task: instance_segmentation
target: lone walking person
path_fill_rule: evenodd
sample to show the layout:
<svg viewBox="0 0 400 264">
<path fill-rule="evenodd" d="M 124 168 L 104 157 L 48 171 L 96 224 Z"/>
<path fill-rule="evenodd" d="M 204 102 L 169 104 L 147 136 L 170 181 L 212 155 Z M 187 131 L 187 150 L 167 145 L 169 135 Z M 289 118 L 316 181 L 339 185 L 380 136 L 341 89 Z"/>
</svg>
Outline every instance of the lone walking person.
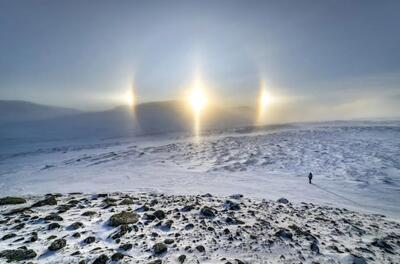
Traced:
<svg viewBox="0 0 400 264">
<path fill-rule="evenodd" d="M 310 172 L 308 176 L 309 182 L 309 184 L 313 184 L 312 183 L 313 174 Z"/>
</svg>

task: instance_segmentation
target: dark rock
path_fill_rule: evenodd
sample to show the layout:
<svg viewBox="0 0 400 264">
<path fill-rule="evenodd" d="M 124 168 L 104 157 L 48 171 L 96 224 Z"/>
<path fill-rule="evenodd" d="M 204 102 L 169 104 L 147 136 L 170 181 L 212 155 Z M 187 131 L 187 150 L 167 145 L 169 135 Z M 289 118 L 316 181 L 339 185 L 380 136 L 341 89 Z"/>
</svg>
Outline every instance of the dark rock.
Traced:
<svg viewBox="0 0 400 264">
<path fill-rule="evenodd" d="M 240 205 L 237 203 L 233 202 L 229 200 L 227 200 L 224 205 L 227 210 L 236 210 L 234 211 L 240 210 Z"/>
<path fill-rule="evenodd" d="M 182 212 L 188 212 L 194 209 L 194 206 L 192 205 L 187 205 L 182 208 L 181 209 Z"/>
<path fill-rule="evenodd" d="M 196 249 L 200 252 L 205 252 L 205 247 L 201 245 L 197 245 L 199 246 L 196 246 Z"/>
<path fill-rule="evenodd" d="M 127 233 L 131 232 L 132 230 L 132 228 L 125 224 L 121 225 L 120 224 L 119 230 L 113 234 L 112 234 L 111 238 L 115 240 L 116 239 L 118 239 L 125 235 Z"/>
<path fill-rule="evenodd" d="M 29 240 L 30 242 L 34 242 L 38 240 L 38 234 L 36 232 L 32 232 L 31 236 Z"/>
<path fill-rule="evenodd" d="M 43 219 L 45 220 L 50 221 L 63 221 L 63 218 L 57 214 L 51 214 L 47 216 Z"/>
<path fill-rule="evenodd" d="M 164 219 L 165 218 L 165 214 L 164 211 L 160 210 L 158 210 L 154 212 L 153 215 L 160 220 Z"/>
<path fill-rule="evenodd" d="M 21 261 L 31 259 L 36 257 L 37 256 L 36 252 L 30 249 L 23 248 L 25 249 L 19 248 L 21 249 L 9 250 L 5 250 L 0 252 L 0 258 L 6 258 L 8 262 L 15 261 Z"/>
<path fill-rule="evenodd" d="M 81 236 L 82 235 L 78 232 L 75 233 L 71 236 L 75 238 L 80 238 Z"/>
<path fill-rule="evenodd" d="M 132 250 L 133 245 L 129 243 L 128 244 L 124 244 L 119 247 L 119 249 L 126 251 L 130 250 L 131 248 Z"/>
<path fill-rule="evenodd" d="M 158 255 L 161 254 L 165 253 L 168 249 L 166 245 L 163 243 L 156 243 L 153 247 L 154 254 Z"/>
<path fill-rule="evenodd" d="M 182 264 L 182 262 L 183 264 L 186 259 L 186 255 L 183 254 L 178 257 L 178 262 Z"/>
<path fill-rule="evenodd" d="M 2 240 L 5 240 L 18 236 L 14 233 L 10 233 L 5 235 L 2 237 Z"/>
<path fill-rule="evenodd" d="M 96 241 L 96 238 L 92 236 L 90 236 L 86 238 L 83 240 L 83 243 L 90 244 Z"/>
<path fill-rule="evenodd" d="M 57 205 L 57 201 L 55 197 L 53 196 L 48 196 L 50 197 L 43 199 L 45 200 L 41 200 L 33 204 L 32 207 L 40 207 L 48 205 L 50 206 L 51 205 Z"/>
<path fill-rule="evenodd" d="M 311 251 L 317 254 L 321 253 L 320 252 L 319 248 L 316 241 L 313 241 L 310 246 Z"/>
<path fill-rule="evenodd" d="M 116 214 L 112 215 L 109 220 L 109 225 L 115 227 L 116 227 L 122 224 L 131 224 L 135 223 L 139 220 L 139 216 L 137 213 L 124 211 L 123 212 Z"/>
<path fill-rule="evenodd" d="M 47 228 L 49 230 L 51 230 L 56 229 L 61 227 L 61 225 L 57 223 L 50 223 Z"/>
<path fill-rule="evenodd" d="M 281 198 L 277 200 L 278 203 L 287 204 L 289 203 L 288 199 L 284 198 Z"/>
<path fill-rule="evenodd" d="M 164 243 L 167 244 L 173 244 L 174 243 L 174 239 L 173 239 L 168 238 L 164 240 Z"/>
<path fill-rule="evenodd" d="M 67 243 L 65 239 L 58 239 L 54 241 L 53 241 L 51 245 L 50 245 L 48 249 L 51 251 L 57 251 L 63 248 L 67 245 Z"/>
<path fill-rule="evenodd" d="M 79 222 L 75 222 L 71 224 L 68 228 L 71 230 L 76 230 L 84 226 L 83 223 Z"/>
<path fill-rule="evenodd" d="M 21 204 L 26 203 L 26 200 L 24 198 L 16 197 L 7 196 L 7 197 L 0 198 L 0 206 L 5 205 L 10 205 Z"/>
<path fill-rule="evenodd" d="M 21 223 L 13 227 L 14 229 L 19 230 L 25 227 L 25 223 Z"/>
<path fill-rule="evenodd" d="M 202 215 L 209 218 L 214 218 L 215 216 L 214 209 L 211 208 L 207 206 L 203 206 L 205 207 L 202 207 L 200 211 L 201 215 Z"/>
<path fill-rule="evenodd" d="M 119 204 L 120 205 L 132 205 L 133 204 L 133 200 L 129 198 L 126 198 L 122 200 Z"/>
<path fill-rule="evenodd" d="M 106 264 L 109 259 L 109 257 L 107 255 L 103 254 L 101 255 L 94 260 L 93 264 Z"/>
<path fill-rule="evenodd" d="M 190 223 L 185 226 L 185 230 L 190 230 L 194 228 L 194 225 L 191 223 Z"/>
<path fill-rule="evenodd" d="M 82 212 L 82 216 L 87 216 L 88 217 L 92 216 L 97 215 L 97 212 L 93 211 L 87 211 L 83 213 Z"/>
<path fill-rule="evenodd" d="M 114 253 L 111 257 L 111 260 L 114 261 L 118 261 L 124 258 L 125 255 L 121 253 L 117 252 L 118 253 Z"/>
<path fill-rule="evenodd" d="M 285 239 L 289 239 L 291 240 L 293 236 L 291 232 L 288 230 L 285 229 L 281 229 L 275 233 L 275 236 Z"/>
<path fill-rule="evenodd" d="M 394 248 L 383 239 L 376 239 L 370 244 L 372 245 L 380 248 L 386 252 L 392 254 L 394 254 Z"/>
</svg>

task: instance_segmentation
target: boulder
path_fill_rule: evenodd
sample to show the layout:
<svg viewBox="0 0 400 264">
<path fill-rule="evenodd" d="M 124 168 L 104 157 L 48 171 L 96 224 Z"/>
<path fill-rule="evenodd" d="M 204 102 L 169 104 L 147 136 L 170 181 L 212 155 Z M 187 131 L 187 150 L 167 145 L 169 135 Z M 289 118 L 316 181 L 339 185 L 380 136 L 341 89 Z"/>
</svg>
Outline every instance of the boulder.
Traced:
<svg viewBox="0 0 400 264">
<path fill-rule="evenodd" d="M 3 205 L 10 205 L 21 204 L 26 203 L 26 200 L 24 198 L 16 197 L 7 196 L 7 197 L 0 198 L 0 206 Z"/>
<path fill-rule="evenodd" d="M 123 224 L 132 224 L 136 223 L 139 219 L 139 215 L 137 213 L 124 211 L 123 212 L 112 215 L 109 220 L 109 225 L 113 227 L 116 227 Z"/>
</svg>

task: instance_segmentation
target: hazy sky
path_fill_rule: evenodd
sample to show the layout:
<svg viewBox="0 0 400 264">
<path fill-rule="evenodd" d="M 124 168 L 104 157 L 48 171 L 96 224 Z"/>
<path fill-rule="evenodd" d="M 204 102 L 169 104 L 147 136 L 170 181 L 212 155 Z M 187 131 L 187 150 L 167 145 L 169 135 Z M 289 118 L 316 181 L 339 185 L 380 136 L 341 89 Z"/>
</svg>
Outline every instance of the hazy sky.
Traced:
<svg viewBox="0 0 400 264">
<path fill-rule="evenodd" d="M 121 104 L 121 99 L 133 81 L 140 102 L 173 99 L 178 99 L 181 93 L 191 83 L 197 68 L 214 94 L 228 102 L 251 105 L 257 93 L 260 81 L 264 79 L 271 94 L 281 99 L 280 110 L 285 113 L 292 111 L 299 113 L 298 106 L 307 106 L 306 111 L 323 113 L 327 118 L 350 114 L 350 117 L 393 116 L 400 111 L 400 1 L 347 1 L 232 1 L 122 1 L 0 0 L 0 99 L 19 99 L 55 105 L 67 106 L 85 109 L 102 109 Z"/>
</svg>

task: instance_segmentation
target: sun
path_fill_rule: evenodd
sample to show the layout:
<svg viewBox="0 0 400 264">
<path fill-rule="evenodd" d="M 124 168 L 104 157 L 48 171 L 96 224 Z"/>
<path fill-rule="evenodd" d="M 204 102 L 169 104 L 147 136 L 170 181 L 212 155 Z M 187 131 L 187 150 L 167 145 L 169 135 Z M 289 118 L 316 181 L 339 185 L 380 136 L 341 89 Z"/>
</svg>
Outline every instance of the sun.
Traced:
<svg viewBox="0 0 400 264">
<path fill-rule="evenodd" d="M 201 82 L 197 80 L 190 94 L 188 99 L 191 106 L 196 113 L 202 112 L 201 111 L 204 109 L 207 104 L 208 100 L 206 95 L 205 94 L 203 86 Z"/>
</svg>

